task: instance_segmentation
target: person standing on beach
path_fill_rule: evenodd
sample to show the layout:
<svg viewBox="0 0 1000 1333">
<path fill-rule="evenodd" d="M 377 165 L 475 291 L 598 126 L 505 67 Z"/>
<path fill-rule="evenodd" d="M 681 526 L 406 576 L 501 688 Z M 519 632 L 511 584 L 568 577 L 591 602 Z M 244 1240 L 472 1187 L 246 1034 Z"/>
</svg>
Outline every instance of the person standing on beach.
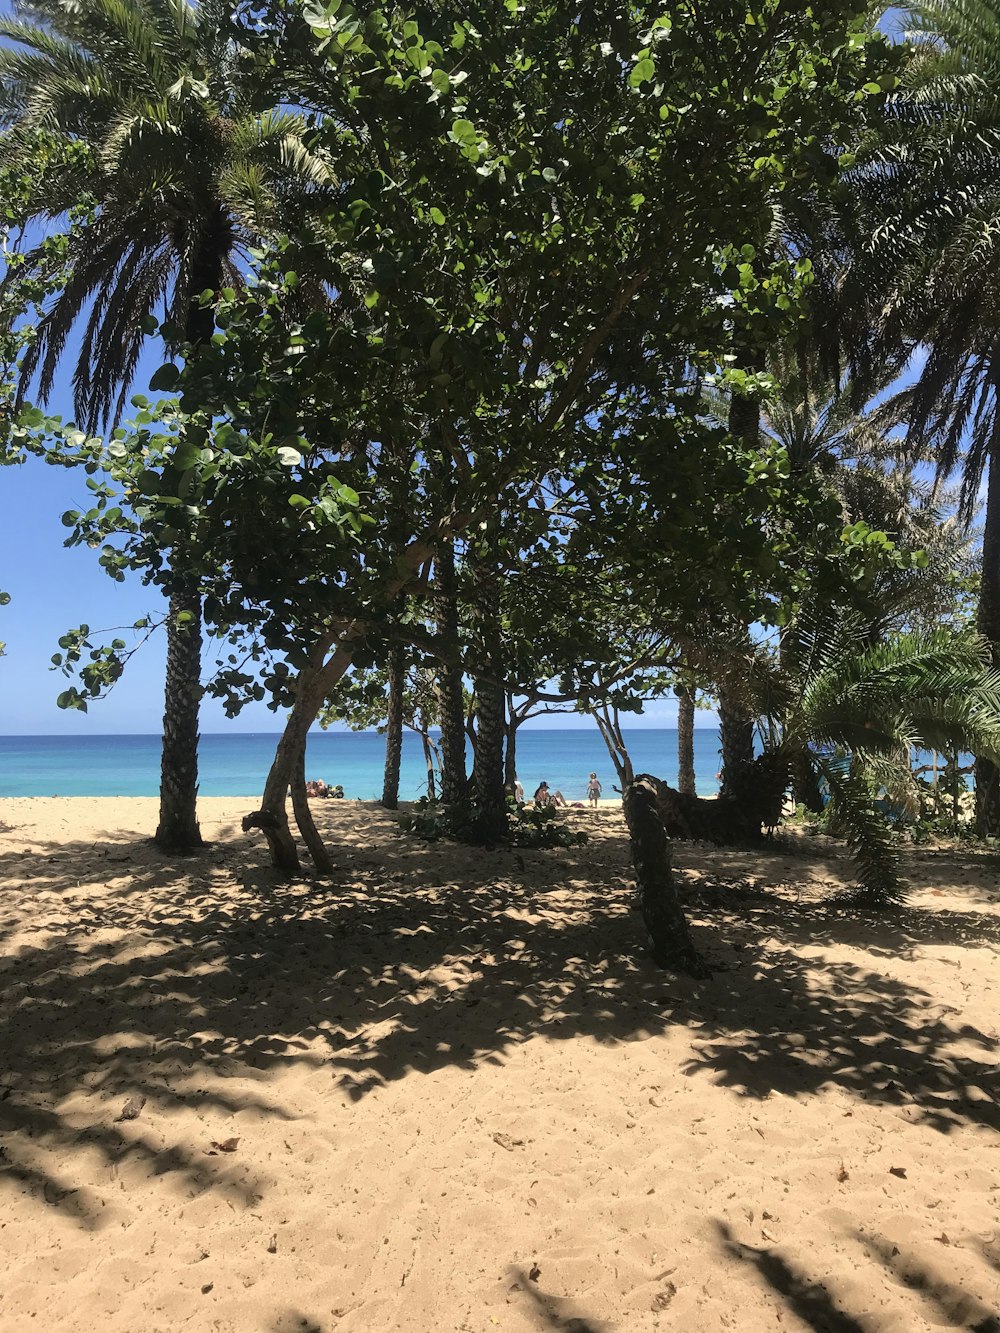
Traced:
<svg viewBox="0 0 1000 1333">
<path fill-rule="evenodd" d="M 591 772 L 589 776 L 587 791 L 588 799 L 592 809 L 596 809 L 602 794 L 602 785 L 595 772 Z"/>
</svg>

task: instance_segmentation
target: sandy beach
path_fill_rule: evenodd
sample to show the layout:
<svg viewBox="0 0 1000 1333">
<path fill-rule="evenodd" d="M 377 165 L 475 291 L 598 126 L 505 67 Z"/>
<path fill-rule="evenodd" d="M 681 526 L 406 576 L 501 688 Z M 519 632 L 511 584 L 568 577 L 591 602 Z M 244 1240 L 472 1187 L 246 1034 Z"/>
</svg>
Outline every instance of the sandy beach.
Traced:
<svg viewBox="0 0 1000 1333">
<path fill-rule="evenodd" d="M 997 857 L 939 849 L 912 853 L 913 906 L 876 923 L 829 903 L 851 870 L 837 844 L 806 837 L 753 854 L 679 845 L 676 858 L 699 944 L 717 970 L 700 984 L 657 971 L 644 954 L 620 810 L 572 812 L 594 834 L 588 846 L 555 852 L 485 851 L 403 839 L 386 812 L 349 802 L 317 807 L 340 870 L 334 883 L 280 882 L 265 867 L 261 843 L 238 832 L 247 801 L 204 800 L 201 817 L 213 847 L 198 858 L 165 859 L 140 839 L 156 822 L 153 800 L 21 799 L 1 801 L 0 1330 L 286 1333 L 466 1333 L 833 1330 L 837 1333 L 910 1333 L 945 1328 L 1000 1330 L 999 880 Z"/>
</svg>

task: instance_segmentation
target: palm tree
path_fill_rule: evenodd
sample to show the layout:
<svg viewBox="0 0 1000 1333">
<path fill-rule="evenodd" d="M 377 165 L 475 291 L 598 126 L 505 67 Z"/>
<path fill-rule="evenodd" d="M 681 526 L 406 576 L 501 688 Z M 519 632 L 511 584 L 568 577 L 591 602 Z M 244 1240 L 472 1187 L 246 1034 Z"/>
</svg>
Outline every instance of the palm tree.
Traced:
<svg viewBox="0 0 1000 1333">
<path fill-rule="evenodd" d="M 898 431 L 900 405 L 895 398 L 875 407 L 856 409 L 854 387 L 820 366 L 805 345 L 774 347 L 768 361 L 777 387 L 764 406 L 761 425 L 764 438 L 785 448 L 792 472 L 818 481 L 839 504 L 844 525 L 862 522 L 873 530 L 884 531 L 903 550 L 922 552 L 922 561 L 899 564 L 887 561 L 874 570 L 866 588 L 854 590 L 861 595 L 869 640 L 930 624 L 954 608 L 954 578 L 971 564 L 968 534 L 952 515 L 954 496 L 919 479 Z M 816 811 L 821 805 L 809 765 L 795 764 L 793 786 L 796 801 Z M 793 619 L 781 632 L 779 652 L 785 670 L 794 673 L 800 650 L 797 619 Z M 809 617 L 840 618 L 843 609 L 829 604 L 822 613 L 816 595 L 804 597 Z M 871 385 L 877 391 L 886 389 L 885 382 Z"/>
<path fill-rule="evenodd" d="M 920 629 L 874 638 L 864 617 L 842 613 L 840 618 L 802 616 L 795 669 L 782 668 L 762 649 L 756 656 L 753 707 L 770 722 L 768 746 L 747 773 L 743 791 L 708 801 L 682 795 L 656 779 L 638 778 L 653 783 L 666 829 L 670 836 L 708 838 L 723 843 L 759 836 L 762 828 L 780 821 L 782 794 L 796 768 L 807 768 L 817 785 L 825 785 L 834 828 L 848 840 L 859 868 L 859 901 L 879 909 L 903 902 L 905 895 L 890 825 L 879 809 L 883 792 L 897 808 L 919 809 L 919 789 L 910 767 L 911 749 L 970 750 L 1000 758 L 1000 672 L 991 665 L 990 646 L 980 636 L 940 628 Z"/>
<path fill-rule="evenodd" d="M 778 752 L 790 765 L 803 760 L 827 787 L 834 824 L 846 838 L 858 863 L 862 897 L 875 907 L 902 902 L 904 891 L 888 824 L 875 807 L 875 799 L 883 789 L 896 804 L 916 808 L 920 797 L 909 765 L 912 748 L 965 750 L 1000 758 L 1000 673 L 991 664 L 991 646 L 976 635 L 955 636 L 949 629 L 911 631 L 872 644 L 861 624 L 848 618 L 835 628 L 801 626 L 801 665 L 783 702 Z"/>
<path fill-rule="evenodd" d="M 81 334 L 72 379 L 77 421 L 91 433 L 121 416 L 152 316 L 163 308 L 167 353 L 196 348 L 213 336 L 213 304 L 202 296 L 239 283 L 247 247 L 295 222 L 300 230 L 307 196 L 332 182 L 327 165 L 311 150 L 305 117 L 278 109 L 282 99 L 234 41 L 236 0 L 73 0 L 17 0 L 14 18 L 0 18 L 0 117 L 5 130 L 0 147 L 0 164 L 30 168 L 39 135 L 55 133 L 86 149 L 66 156 L 61 168 L 42 173 L 26 219 L 51 227 L 81 198 L 95 202 L 91 222 L 71 235 L 67 280 L 45 312 L 23 365 L 22 387 L 37 379 L 40 397 L 47 397 L 75 329 Z M 201 844 L 196 808 L 201 631 L 198 581 L 178 547 L 171 554 L 175 580 L 170 600 L 160 810 L 156 842 L 180 851 Z"/>
<path fill-rule="evenodd" d="M 932 452 L 940 475 L 962 472 L 962 513 L 968 518 L 985 488 L 985 515 L 978 625 L 1000 665 L 1000 326 L 995 318 L 1000 294 L 1000 6 L 993 0 L 964 5 L 953 0 L 923 0 L 907 9 L 913 50 L 900 91 L 889 102 L 886 124 L 872 143 L 865 144 L 858 176 L 859 213 L 855 260 L 846 285 L 853 294 L 867 291 L 871 333 L 851 349 L 863 375 L 874 365 L 903 368 L 912 355 L 916 367 L 915 381 L 899 395 L 894 409 L 908 417 L 911 443 Z M 976 824 L 981 835 L 1000 835 L 1000 770 L 989 755 L 976 756 Z"/>
</svg>

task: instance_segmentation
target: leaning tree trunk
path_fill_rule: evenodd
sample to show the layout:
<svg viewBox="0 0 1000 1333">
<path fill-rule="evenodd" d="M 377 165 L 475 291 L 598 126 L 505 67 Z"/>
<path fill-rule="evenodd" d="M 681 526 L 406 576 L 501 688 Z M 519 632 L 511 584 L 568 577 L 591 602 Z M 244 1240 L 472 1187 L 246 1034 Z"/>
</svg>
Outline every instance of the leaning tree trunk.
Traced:
<svg viewBox="0 0 1000 1333">
<path fill-rule="evenodd" d="M 289 827 L 287 812 L 287 796 L 305 747 L 308 732 L 326 698 L 350 667 L 355 649 L 353 644 L 343 643 L 325 665 L 306 668 L 299 675 L 294 703 L 277 746 L 274 760 L 268 775 L 259 809 L 243 819 L 242 829 L 260 828 L 264 833 L 270 849 L 272 863 L 277 869 L 297 874 L 301 869 L 297 849 Z M 316 655 L 319 660 L 323 655 L 321 644 Z"/>
<path fill-rule="evenodd" d="M 387 809 L 395 811 L 398 807 L 402 748 L 404 675 L 405 665 L 404 649 L 402 644 L 395 644 L 391 650 L 389 665 L 389 692 L 387 709 L 386 752 L 382 805 Z"/>
<path fill-rule="evenodd" d="M 333 873 L 333 864 L 320 834 L 315 824 L 309 804 L 306 786 L 305 746 L 304 744 L 292 776 L 291 789 L 292 806 L 297 826 L 308 849 L 316 869 L 321 874 L 329 875 Z"/>
<path fill-rule="evenodd" d="M 636 871 L 641 912 L 652 942 L 653 959 L 662 967 L 687 973 L 697 978 L 709 978 L 712 972 L 693 944 L 688 923 L 680 904 L 673 878 L 668 838 L 658 811 L 655 791 L 651 783 L 641 778 L 626 788 L 623 797 L 623 809 L 631 840 L 633 860 Z"/>
<path fill-rule="evenodd" d="M 197 817 L 198 767 L 198 722 L 201 691 L 201 604 L 197 587 L 173 593 L 171 597 L 167 625 L 167 655 L 163 725 L 159 820 L 154 842 L 164 850 L 184 852 L 203 845 Z"/>
<path fill-rule="evenodd" d="M 1000 668 L 1000 452 L 995 447 L 990 453 L 987 466 L 989 470 L 982 554 L 982 570 L 978 616 L 978 630 L 991 643 L 994 665 Z M 991 759 L 977 756 L 975 763 L 975 810 L 976 830 L 980 837 L 1000 837 L 1000 767 Z"/>
<path fill-rule="evenodd" d="M 591 711 L 620 781 L 622 793 L 634 780 L 634 771 L 631 758 L 623 734 L 617 709 L 605 704 L 594 706 Z"/>
<path fill-rule="evenodd" d="M 678 790 L 687 795 L 696 796 L 696 780 L 694 750 L 695 690 L 688 686 L 679 686 L 677 690 L 678 706 Z"/>
<path fill-rule="evenodd" d="M 475 680 L 475 692 L 478 703 L 473 781 L 479 838 L 488 845 L 505 838 L 508 830 L 504 778 L 504 754 L 506 689 L 503 684 L 502 645 L 500 631 L 500 599 L 497 569 L 489 564 L 488 560 L 476 570 L 476 586 L 479 627 L 479 649 L 485 672 Z"/>
<path fill-rule="evenodd" d="M 436 600 L 437 633 L 444 651 L 438 669 L 438 688 L 443 768 L 441 780 L 441 799 L 446 804 L 460 804 L 467 795 L 465 719 L 459 629 L 457 587 L 453 544 L 447 541 L 441 547 L 437 560 L 438 590 Z"/>
</svg>

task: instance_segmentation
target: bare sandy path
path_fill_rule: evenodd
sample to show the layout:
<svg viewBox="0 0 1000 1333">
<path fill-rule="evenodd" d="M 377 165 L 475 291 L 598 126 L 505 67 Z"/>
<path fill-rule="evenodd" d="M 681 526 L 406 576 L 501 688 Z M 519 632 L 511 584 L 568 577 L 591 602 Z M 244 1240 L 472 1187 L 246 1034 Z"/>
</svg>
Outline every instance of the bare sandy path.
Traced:
<svg viewBox="0 0 1000 1333">
<path fill-rule="evenodd" d="M 997 1068 L 1000 896 L 997 860 L 930 852 L 916 858 L 913 908 L 877 924 L 824 904 L 846 865 L 820 841 L 763 854 L 677 849 L 700 944 L 720 970 L 699 985 L 657 972 L 643 954 L 619 812 L 576 813 L 596 834 L 589 846 L 564 852 L 488 853 L 403 840 L 386 814 L 354 803 L 320 805 L 341 869 L 336 885 L 276 882 L 238 826 L 247 802 L 204 800 L 204 828 L 216 845 L 200 858 L 165 860 L 137 838 L 156 818 L 150 800 L 0 800 L 0 1330 L 21 1330 L 423 1333 L 832 1330 L 836 1333 L 909 1333 L 945 1328 L 1000 1331 L 1000 1081 Z M 117 1119 L 129 1099 L 146 1097 L 136 1119 Z"/>
</svg>

